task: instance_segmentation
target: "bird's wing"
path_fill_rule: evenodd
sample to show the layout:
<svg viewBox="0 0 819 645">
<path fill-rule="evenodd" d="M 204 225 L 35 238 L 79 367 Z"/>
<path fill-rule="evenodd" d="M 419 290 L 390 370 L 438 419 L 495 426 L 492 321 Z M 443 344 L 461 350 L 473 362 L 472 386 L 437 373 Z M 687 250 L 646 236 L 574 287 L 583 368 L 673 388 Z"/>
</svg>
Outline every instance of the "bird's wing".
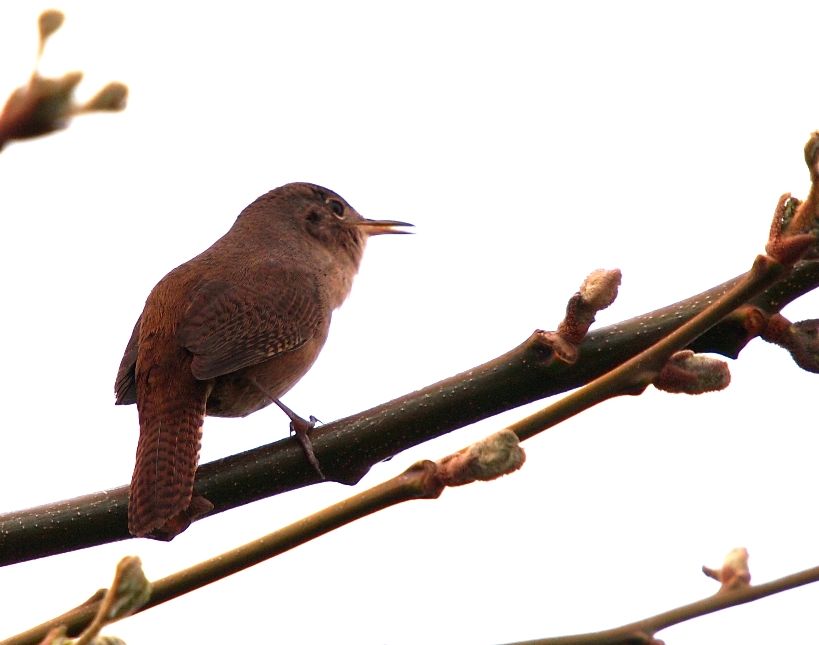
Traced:
<svg viewBox="0 0 819 645">
<path fill-rule="evenodd" d="M 138 338 L 141 321 L 141 315 L 135 325 L 130 339 L 126 347 L 117 375 L 115 383 L 116 405 L 127 405 L 136 403 L 136 392 L 135 369 L 138 347 Z"/>
<path fill-rule="evenodd" d="M 240 283 L 230 284 L 218 281 L 208 282 L 198 288 L 183 318 L 177 333 L 178 342 L 193 354 L 192 371 L 197 380 L 205 380 L 231 373 L 248 366 L 260 363 L 278 354 L 296 349 L 313 336 L 322 326 L 325 309 L 313 276 L 283 268 L 268 267 L 245 275 Z"/>
</svg>

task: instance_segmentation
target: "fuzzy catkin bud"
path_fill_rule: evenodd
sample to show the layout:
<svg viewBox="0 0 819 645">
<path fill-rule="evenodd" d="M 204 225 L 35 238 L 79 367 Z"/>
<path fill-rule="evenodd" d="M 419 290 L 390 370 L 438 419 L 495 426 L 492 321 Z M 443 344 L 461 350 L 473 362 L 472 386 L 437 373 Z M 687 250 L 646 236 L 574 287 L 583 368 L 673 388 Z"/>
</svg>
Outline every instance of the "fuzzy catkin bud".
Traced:
<svg viewBox="0 0 819 645">
<path fill-rule="evenodd" d="M 444 458 L 438 462 L 438 477 L 443 484 L 450 486 L 464 485 L 477 480 L 488 481 L 513 472 L 521 467 L 525 460 L 525 454 L 519 443 L 517 435 L 509 429 L 505 429 Z"/>
</svg>

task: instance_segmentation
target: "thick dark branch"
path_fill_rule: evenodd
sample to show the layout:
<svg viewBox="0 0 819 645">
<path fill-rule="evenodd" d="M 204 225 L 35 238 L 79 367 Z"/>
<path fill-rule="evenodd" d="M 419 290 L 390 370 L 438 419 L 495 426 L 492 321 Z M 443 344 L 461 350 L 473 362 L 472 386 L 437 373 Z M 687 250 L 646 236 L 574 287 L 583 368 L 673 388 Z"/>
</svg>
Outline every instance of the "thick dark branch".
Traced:
<svg viewBox="0 0 819 645">
<path fill-rule="evenodd" d="M 654 312 L 591 332 L 581 344 L 579 360 L 571 366 L 551 359 L 552 353 L 538 331 L 518 347 L 493 360 L 458 375 L 353 416 L 317 428 L 310 434 L 315 451 L 329 479 L 350 484 L 356 483 L 375 464 L 410 447 L 507 410 L 578 387 L 626 361 L 691 318 L 740 279 L 736 278 L 702 293 Z M 127 525 L 127 486 L 0 516 L 0 566 L 128 538 Z M 306 461 L 297 441 L 286 439 L 200 466 L 194 491 L 214 503 L 214 513 L 317 482 L 319 477 Z M 773 286 L 751 303 L 765 313 L 775 313 L 791 301 L 819 286 L 819 261 L 799 262 L 789 277 Z M 740 318 L 729 317 L 690 346 L 698 352 L 714 352 L 735 358 L 752 336 Z"/>
</svg>

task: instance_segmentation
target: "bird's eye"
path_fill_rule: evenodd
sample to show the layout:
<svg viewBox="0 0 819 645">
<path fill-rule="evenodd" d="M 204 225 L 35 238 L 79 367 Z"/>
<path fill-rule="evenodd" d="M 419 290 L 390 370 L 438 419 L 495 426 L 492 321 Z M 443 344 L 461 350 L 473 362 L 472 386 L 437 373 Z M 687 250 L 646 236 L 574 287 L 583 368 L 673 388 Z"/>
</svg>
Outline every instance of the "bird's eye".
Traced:
<svg viewBox="0 0 819 645">
<path fill-rule="evenodd" d="M 331 198 L 326 200 L 326 202 L 334 215 L 340 219 L 344 219 L 344 213 L 345 209 L 343 204 L 339 201 Z"/>
</svg>

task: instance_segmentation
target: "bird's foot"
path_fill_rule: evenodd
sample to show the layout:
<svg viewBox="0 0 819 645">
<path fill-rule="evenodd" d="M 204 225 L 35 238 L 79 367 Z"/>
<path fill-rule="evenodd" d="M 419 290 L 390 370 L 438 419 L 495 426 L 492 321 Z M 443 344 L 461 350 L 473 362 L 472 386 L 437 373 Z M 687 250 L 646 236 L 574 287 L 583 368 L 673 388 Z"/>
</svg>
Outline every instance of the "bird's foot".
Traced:
<svg viewBox="0 0 819 645">
<path fill-rule="evenodd" d="M 308 420 L 302 418 L 278 400 L 275 400 L 276 405 L 285 412 L 290 419 L 290 431 L 295 435 L 303 450 L 308 461 L 322 479 L 326 479 L 322 471 L 308 434 L 319 420 L 311 414 Z"/>
</svg>

